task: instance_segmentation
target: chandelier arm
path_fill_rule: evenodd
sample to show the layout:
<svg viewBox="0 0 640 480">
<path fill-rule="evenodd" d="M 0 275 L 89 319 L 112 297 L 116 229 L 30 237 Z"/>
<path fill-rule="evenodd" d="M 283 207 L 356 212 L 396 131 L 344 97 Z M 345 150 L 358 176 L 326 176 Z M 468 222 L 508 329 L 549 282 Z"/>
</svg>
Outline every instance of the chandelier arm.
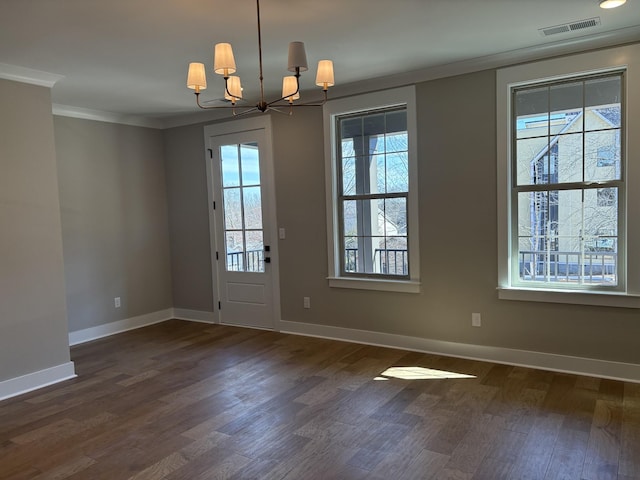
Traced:
<svg viewBox="0 0 640 480">
<path fill-rule="evenodd" d="M 328 100 L 327 91 L 323 90 L 324 95 L 324 99 L 320 102 L 294 103 L 289 103 L 288 106 L 290 107 L 294 107 L 317 106 L 323 106 Z M 274 105 L 275 103 L 283 100 L 287 98 L 288 98 L 288 96 L 270 103 L 269 104 L 270 107 L 272 105 L 277 107 L 280 106 L 287 106 L 285 105 Z"/>
<path fill-rule="evenodd" d="M 208 109 L 233 109 L 238 108 L 245 109 L 249 109 L 248 111 L 256 110 L 256 106 L 242 105 L 220 105 L 216 106 L 210 105 L 201 105 L 199 97 L 200 93 L 195 91 L 196 99 L 196 103 L 199 108 L 207 110 Z M 246 112 L 241 112 L 244 113 Z"/>
<path fill-rule="evenodd" d="M 249 108 L 250 109 L 237 113 L 234 109 L 233 113 L 233 117 L 238 117 L 253 113 L 259 111 L 259 108 L 256 106 L 252 107 Z M 243 107 L 239 107 L 242 108 L 247 108 L 249 107 L 245 106 Z"/>
</svg>

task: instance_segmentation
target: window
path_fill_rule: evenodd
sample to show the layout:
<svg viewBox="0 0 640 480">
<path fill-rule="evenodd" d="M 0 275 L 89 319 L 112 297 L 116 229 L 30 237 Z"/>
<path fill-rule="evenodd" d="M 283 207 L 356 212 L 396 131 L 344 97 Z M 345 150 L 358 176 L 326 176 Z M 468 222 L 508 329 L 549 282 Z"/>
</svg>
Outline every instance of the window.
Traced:
<svg viewBox="0 0 640 480">
<path fill-rule="evenodd" d="M 418 291 L 417 213 L 415 139 L 415 105 L 413 88 L 405 88 L 328 102 L 325 106 L 325 120 L 328 134 L 327 143 L 327 189 L 331 204 L 329 209 L 330 285 L 339 287 L 407 291 Z"/>
<path fill-rule="evenodd" d="M 640 256 L 626 247 L 640 242 L 640 166 L 629 157 L 640 148 L 638 140 L 637 101 L 631 85 L 640 78 L 639 45 L 603 50 L 525 64 L 499 70 L 497 76 L 498 206 L 498 298 L 507 299 L 640 308 Z"/>
<path fill-rule="evenodd" d="M 583 287 L 617 287 L 619 283 L 618 265 L 619 209 L 618 201 L 625 186 L 621 157 L 622 105 L 622 71 L 517 87 L 512 89 L 512 185 L 512 247 L 514 285 L 552 286 L 564 288 Z M 603 152 L 607 152 L 607 167 L 601 161 Z M 598 248 L 607 244 L 607 249 Z"/>
</svg>

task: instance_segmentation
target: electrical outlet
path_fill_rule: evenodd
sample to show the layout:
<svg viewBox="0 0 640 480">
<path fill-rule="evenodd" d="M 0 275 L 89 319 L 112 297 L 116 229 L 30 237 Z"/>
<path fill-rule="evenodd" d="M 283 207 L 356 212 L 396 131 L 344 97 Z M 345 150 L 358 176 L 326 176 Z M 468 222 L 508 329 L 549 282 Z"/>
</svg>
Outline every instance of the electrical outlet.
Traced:
<svg viewBox="0 0 640 480">
<path fill-rule="evenodd" d="M 303 305 L 305 309 L 309 309 L 311 308 L 310 303 L 310 297 L 303 297 Z"/>
<path fill-rule="evenodd" d="M 280 227 L 279 230 L 279 239 L 285 239 L 286 237 L 286 232 L 284 227 Z"/>
<path fill-rule="evenodd" d="M 479 313 L 472 313 L 472 326 L 475 327 L 481 327 L 481 314 Z"/>
<path fill-rule="evenodd" d="M 115 308 L 120 308 L 121 306 L 121 298 L 119 297 L 115 297 L 114 300 L 114 304 Z"/>
</svg>

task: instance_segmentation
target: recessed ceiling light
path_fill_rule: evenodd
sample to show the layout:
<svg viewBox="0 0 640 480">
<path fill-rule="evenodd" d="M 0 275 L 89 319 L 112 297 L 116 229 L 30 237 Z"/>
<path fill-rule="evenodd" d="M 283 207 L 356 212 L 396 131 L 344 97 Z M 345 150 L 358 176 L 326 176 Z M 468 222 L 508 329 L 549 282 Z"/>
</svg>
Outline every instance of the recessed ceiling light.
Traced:
<svg viewBox="0 0 640 480">
<path fill-rule="evenodd" d="M 599 4 L 601 8 L 608 9 L 615 8 L 620 6 L 627 2 L 625 1 L 627 0 L 600 0 Z"/>
</svg>

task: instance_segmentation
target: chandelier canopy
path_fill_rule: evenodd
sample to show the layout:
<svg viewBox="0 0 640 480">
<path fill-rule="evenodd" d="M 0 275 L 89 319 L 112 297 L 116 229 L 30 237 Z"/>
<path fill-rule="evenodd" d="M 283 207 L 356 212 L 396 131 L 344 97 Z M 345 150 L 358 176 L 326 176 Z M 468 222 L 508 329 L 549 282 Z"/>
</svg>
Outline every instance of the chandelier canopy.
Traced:
<svg viewBox="0 0 640 480">
<path fill-rule="evenodd" d="M 293 103 L 300 98 L 300 85 L 299 81 L 301 73 L 308 70 L 305 48 L 303 42 L 293 42 L 289 43 L 288 60 L 288 71 L 294 75 L 284 76 L 282 84 L 282 97 L 267 102 L 264 93 L 261 31 L 260 14 L 260 1 L 256 0 L 258 41 L 260 98 L 256 105 L 237 105 L 237 101 L 242 99 L 242 88 L 239 76 L 232 75 L 237 71 L 232 48 L 229 43 L 219 43 L 215 45 L 213 69 L 215 73 L 223 76 L 225 83 L 224 97 L 231 102 L 231 105 L 218 106 L 204 105 L 200 102 L 199 94 L 208 87 L 204 63 L 193 62 L 189 64 L 187 80 L 187 88 L 194 90 L 197 105 L 202 109 L 216 109 L 223 108 L 232 109 L 234 115 L 237 115 L 236 109 L 243 109 L 240 113 L 244 114 L 256 111 L 264 112 L 279 106 L 289 106 L 291 115 L 293 106 L 321 106 L 326 102 L 328 88 L 335 85 L 334 79 L 333 64 L 332 60 L 319 60 L 316 77 L 316 85 L 322 87 L 324 95 L 323 101 L 319 103 Z"/>
</svg>

